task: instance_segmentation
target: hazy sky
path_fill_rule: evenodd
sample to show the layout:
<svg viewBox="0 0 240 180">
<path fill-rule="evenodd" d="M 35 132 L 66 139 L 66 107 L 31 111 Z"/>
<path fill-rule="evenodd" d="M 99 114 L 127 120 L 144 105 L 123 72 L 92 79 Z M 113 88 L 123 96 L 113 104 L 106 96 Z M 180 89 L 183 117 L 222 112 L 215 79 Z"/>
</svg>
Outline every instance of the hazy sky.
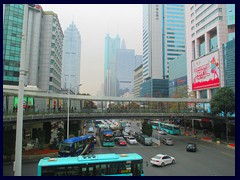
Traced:
<svg viewBox="0 0 240 180">
<path fill-rule="evenodd" d="M 82 84 L 80 92 L 83 93 L 89 93 L 94 96 L 100 89 L 103 82 L 104 70 L 104 53 L 105 39 L 107 32 L 113 39 L 118 34 L 121 40 L 125 39 L 126 49 L 135 49 L 135 55 L 142 55 L 142 4 L 118 4 L 49 4 L 41 4 L 44 11 L 52 11 L 57 14 L 63 31 L 63 33 L 73 20 L 81 35 L 81 52 L 80 83 Z"/>
</svg>

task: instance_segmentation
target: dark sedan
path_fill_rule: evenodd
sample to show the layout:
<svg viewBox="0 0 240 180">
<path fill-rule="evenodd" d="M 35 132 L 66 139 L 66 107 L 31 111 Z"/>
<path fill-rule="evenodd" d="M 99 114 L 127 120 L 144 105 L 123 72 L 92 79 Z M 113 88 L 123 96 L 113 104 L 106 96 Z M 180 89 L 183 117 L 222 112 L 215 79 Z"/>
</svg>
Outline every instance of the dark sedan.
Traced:
<svg viewBox="0 0 240 180">
<path fill-rule="evenodd" d="M 197 151 L 197 147 L 195 143 L 188 143 L 186 147 L 186 151 L 190 152 L 191 151 L 192 152 L 196 152 Z"/>
</svg>

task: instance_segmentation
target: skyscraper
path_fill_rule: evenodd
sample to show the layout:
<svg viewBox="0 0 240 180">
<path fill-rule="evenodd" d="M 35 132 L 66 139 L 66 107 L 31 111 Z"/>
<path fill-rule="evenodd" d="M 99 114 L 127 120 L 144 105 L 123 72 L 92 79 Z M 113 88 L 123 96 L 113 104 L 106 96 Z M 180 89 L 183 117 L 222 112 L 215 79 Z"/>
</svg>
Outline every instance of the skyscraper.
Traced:
<svg viewBox="0 0 240 180">
<path fill-rule="evenodd" d="M 39 87 L 44 90 L 51 92 L 55 92 L 60 93 L 61 91 L 61 81 L 62 63 L 63 41 L 64 37 L 63 33 L 57 14 L 51 11 L 44 11 L 43 13 L 41 31 L 40 37 L 41 37 L 40 53 L 39 68 L 39 74 L 38 72 L 39 80 Z"/>
<path fill-rule="evenodd" d="M 28 5 L 28 11 L 24 12 L 24 4 L 4 4 L 3 7 L 3 66 L 4 64 L 3 71 L 3 83 L 7 85 L 19 85 L 19 77 L 20 57 L 21 51 L 22 33 L 22 29 L 23 25 L 27 23 L 27 34 L 25 66 L 25 70 L 28 72 L 25 78 L 25 84 L 35 86 L 37 86 L 39 81 L 38 72 L 39 55 L 40 37 L 41 25 L 42 9 L 40 5 L 32 6 Z M 28 20 L 24 22 L 23 17 L 24 13 L 28 13 Z"/>
<path fill-rule="evenodd" d="M 108 33 L 107 36 L 105 38 L 105 53 L 104 72 L 104 95 L 107 96 L 116 96 L 116 84 L 117 86 L 116 79 L 116 54 L 118 49 L 120 49 L 120 39 L 118 35 L 117 34 L 116 38 L 111 38 Z"/>
<path fill-rule="evenodd" d="M 77 28 L 73 21 L 65 31 L 64 34 L 63 59 L 62 74 L 62 83 L 61 87 L 64 89 L 68 89 L 70 85 L 70 87 L 73 92 L 77 93 L 79 92 L 80 84 L 80 71 L 81 51 L 81 38 L 80 33 Z"/>
<path fill-rule="evenodd" d="M 169 66 L 168 68 L 169 61 L 171 61 L 185 52 L 185 31 L 184 22 L 185 24 L 184 15 L 184 5 L 180 4 L 147 4 L 143 6 L 143 78 L 144 82 L 141 86 L 142 91 L 140 96 L 147 96 L 154 97 L 159 96 L 164 97 L 168 96 L 168 86 Z M 156 85 L 156 87 L 153 86 Z"/>
<path fill-rule="evenodd" d="M 193 92 L 196 98 L 207 98 L 211 99 L 212 95 L 216 92 L 218 88 L 225 86 L 224 76 L 223 49 L 222 45 L 228 41 L 228 29 L 227 12 L 227 8 L 226 4 L 186 4 L 186 16 L 189 18 L 186 18 L 186 33 L 187 61 L 188 83 L 189 92 Z"/>
<path fill-rule="evenodd" d="M 122 44 L 122 48 L 118 50 L 117 49 L 116 59 L 117 63 L 116 64 L 116 69 L 117 87 L 117 96 L 121 96 L 125 93 L 127 92 L 132 93 L 134 84 L 134 75 L 135 57 L 135 51 L 132 49 L 126 49 L 125 42 L 123 39 Z"/>
</svg>

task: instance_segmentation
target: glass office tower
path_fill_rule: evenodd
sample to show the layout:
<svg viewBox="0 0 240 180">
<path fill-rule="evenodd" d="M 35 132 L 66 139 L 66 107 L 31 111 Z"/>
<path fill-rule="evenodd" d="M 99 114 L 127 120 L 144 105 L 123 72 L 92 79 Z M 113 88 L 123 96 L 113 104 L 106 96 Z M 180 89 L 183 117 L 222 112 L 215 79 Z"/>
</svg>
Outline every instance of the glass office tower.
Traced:
<svg viewBox="0 0 240 180">
<path fill-rule="evenodd" d="M 78 93 L 79 92 L 80 84 L 80 72 L 81 52 L 81 38 L 80 33 L 73 21 L 65 31 L 64 34 L 63 59 L 62 68 L 62 88 L 65 89 L 71 88 L 71 89 L 74 93 Z"/>
<path fill-rule="evenodd" d="M 18 85 L 19 83 L 19 77 L 20 57 L 21 51 L 22 31 L 23 23 L 24 5 L 18 4 L 4 4 L 3 7 L 3 84 L 10 85 Z"/>
<path fill-rule="evenodd" d="M 183 4 L 144 4 L 143 7 L 143 81 L 142 90 L 144 89 L 146 90 L 140 94 L 144 96 L 148 94 L 155 96 L 161 94 L 161 96 L 168 94 L 168 85 L 169 69 L 169 61 L 171 61 L 177 57 L 185 53 L 185 25 L 184 27 L 185 19 L 185 8 Z M 144 87 L 147 86 L 154 86 L 154 84 L 158 87 Z M 150 92 L 146 92 L 147 88 Z M 154 89 L 157 93 L 153 93 Z M 153 82 L 158 82 L 156 83 L 151 83 Z M 146 82 L 150 80 L 150 82 Z M 156 89 L 159 88 L 159 90 Z"/>
<path fill-rule="evenodd" d="M 120 49 L 120 39 L 118 35 L 114 38 L 111 38 L 108 33 L 107 36 L 105 38 L 105 53 L 104 72 L 104 95 L 107 96 L 116 96 L 116 88 L 117 84 L 116 79 L 116 54 L 118 49 Z"/>
</svg>

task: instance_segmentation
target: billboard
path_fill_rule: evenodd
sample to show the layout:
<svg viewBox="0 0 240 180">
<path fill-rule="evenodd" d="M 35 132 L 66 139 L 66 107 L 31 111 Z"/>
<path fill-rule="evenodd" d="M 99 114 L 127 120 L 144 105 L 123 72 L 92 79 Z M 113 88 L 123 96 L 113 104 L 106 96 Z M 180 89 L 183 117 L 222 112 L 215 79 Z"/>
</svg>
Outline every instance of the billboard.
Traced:
<svg viewBox="0 0 240 180">
<path fill-rule="evenodd" d="M 192 63 L 192 90 L 201 90 L 206 89 L 219 87 L 220 86 L 219 59 L 218 51 L 216 51 L 212 53 L 204 56 L 196 60 L 193 60 Z"/>
<path fill-rule="evenodd" d="M 34 104 L 34 98 L 32 97 L 24 97 L 23 102 L 23 108 L 26 108 L 27 106 L 32 107 Z M 18 105 L 18 97 L 15 96 L 14 99 L 14 107 L 17 107 Z"/>
</svg>

